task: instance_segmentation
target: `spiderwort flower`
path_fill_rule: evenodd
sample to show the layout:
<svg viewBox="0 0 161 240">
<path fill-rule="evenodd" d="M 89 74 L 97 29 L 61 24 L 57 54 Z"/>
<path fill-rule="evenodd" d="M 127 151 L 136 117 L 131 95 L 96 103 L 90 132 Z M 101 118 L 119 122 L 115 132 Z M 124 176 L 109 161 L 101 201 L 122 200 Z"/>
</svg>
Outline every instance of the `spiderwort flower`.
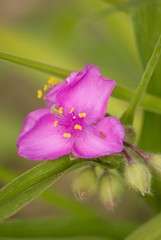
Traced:
<svg viewBox="0 0 161 240">
<path fill-rule="evenodd" d="M 108 100 L 115 85 L 115 81 L 106 79 L 101 75 L 96 66 L 86 66 L 81 72 L 73 72 L 64 82 L 53 87 L 49 90 L 45 97 L 47 103 L 47 107 L 31 112 L 26 119 L 17 142 L 18 154 L 23 157 L 36 160 L 53 159 L 72 153 L 77 157 L 84 158 L 95 158 L 123 151 L 123 140 L 125 133 L 124 129 L 119 120 L 113 117 L 105 117 L 105 114 Z"/>
</svg>

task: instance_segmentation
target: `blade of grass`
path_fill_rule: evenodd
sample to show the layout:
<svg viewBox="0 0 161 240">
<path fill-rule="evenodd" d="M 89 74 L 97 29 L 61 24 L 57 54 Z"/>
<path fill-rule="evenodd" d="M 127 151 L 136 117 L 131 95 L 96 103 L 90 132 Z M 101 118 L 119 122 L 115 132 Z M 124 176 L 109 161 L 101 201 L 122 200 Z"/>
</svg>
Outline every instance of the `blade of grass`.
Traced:
<svg viewBox="0 0 161 240">
<path fill-rule="evenodd" d="M 17 64 L 33 69 L 38 70 L 45 73 L 53 74 L 57 77 L 59 77 L 63 78 L 68 76 L 71 72 L 71 71 L 66 70 L 56 67 L 55 67 L 51 65 L 39 62 L 34 60 L 21 57 L 14 55 L 8 53 L 0 52 L 0 59 L 11 62 Z"/>
<path fill-rule="evenodd" d="M 161 53 L 161 34 L 160 36 L 155 47 L 150 59 L 144 72 L 141 80 L 136 90 L 128 107 L 124 113 L 121 118 L 122 123 L 126 125 L 132 125 L 132 124 L 134 117 L 135 111 L 141 100 L 146 90 L 148 84 L 154 71 L 160 57 Z"/>
<path fill-rule="evenodd" d="M 44 73 L 48 73 L 61 78 L 66 78 L 70 73 L 70 71 L 58 68 L 59 67 L 54 67 L 54 66 L 43 63 L 37 62 L 37 61 L 21 57 L 6 53 L 0 52 L 0 59 L 13 63 L 14 63 L 27 67 L 44 72 Z M 145 94 L 141 102 L 141 107 L 154 113 L 156 113 L 161 114 L 161 98 L 157 97 L 154 96 L 149 94 Z M 130 101 L 132 96 L 133 96 L 134 92 L 131 88 L 124 87 L 124 86 L 117 85 L 112 94 L 115 98 L 122 99 L 120 100 Z"/>
<path fill-rule="evenodd" d="M 80 166 L 89 164 L 93 164 L 92 160 L 91 162 L 82 159 L 80 160 L 71 161 L 67 156 L 55 161 L 47 161 L 40 164 L 30 170 L 19 176 L 3 188 L 0 191 L 0 221 L 1 221 L 11 216 L 38 196 L 49 187 L 62 176 L 68 172 Z"/>
<path fill-rule="evenodd" d="M 71 214 L 77 215 L 80 216 L 92 216 L 92 215 L 96 216 L 96 214 L 98 215 L 95 209 L 93 209 L 85 204 L 82 204 L 82 203 L 75 200 L 75 199 L 53 189 L 48 189 L 39 196 L 40 200 L 53 207 L 54 208 L 55 208 L 69 212 Z M 7 183 L 15 178 L 17 174 L 14 172 L 4 167 L 0 166 L 0 181 Z"/>
</svg>

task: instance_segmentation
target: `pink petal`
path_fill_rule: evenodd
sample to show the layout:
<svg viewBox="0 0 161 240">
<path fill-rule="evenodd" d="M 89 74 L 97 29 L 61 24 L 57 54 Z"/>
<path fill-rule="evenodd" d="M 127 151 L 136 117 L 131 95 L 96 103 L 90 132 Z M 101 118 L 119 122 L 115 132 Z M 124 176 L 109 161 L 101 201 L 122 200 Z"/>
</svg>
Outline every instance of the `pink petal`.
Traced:
<svg viewBox="0 0 161 240">
<path fill-rule="evenodd" d="M 59 84 L 58 84 L 51 89 L 46 95 L 46 100 L 48 104 L 48 106 L 50 106 L 56 103 L 56 98 L 59 92 L 64 89 L 69 85 L 71 86 L 71 85 L 76 83 L 80 78 L 82 76 L 85 74 L 84 71 L 80 72 L 75 72 L 77 71 L 73 72 L 67 77 L 65 81 Z"/>
<path fill-rule="evenodd" d="M 25 157 L 25 158 L 37 160 L 50 159 L 55 159 L 61 157 L 61 156 L 69 154 L 71 151 L 73 143 L 73 139 L 65 138 L 63 136 L 62 130 L 60 125 L 57 125 L 57 127 L 54 127 L 54 121 L 58 120 L 59 122 L 59 118 L 55 115 L 50 113 L 45 115 L 38 120 L 37 121 L 34 126 L 31 130 L 21 137 L 17 145 L 18 147 L 18 152 L 19 156 Z"/>
<path fill-rule="evenodd" d="M 87 127 L 82 133 L 81 137 L 76 140 L 74 148 L 72 152 L 75 156 L 83 158 L 95 158 L 103 156 L 120 152 L 123 150 L 123 140 L 125 135 L 125 131 L 119 120 L 113 117 L 106 117 L 100 121 L 96 124 L 92 126 Z"/>
<path fill-rule="evenodd" d="M 75 109 L 75 114 L 78 114 L 84 112 L 88 115 L 88 123 L 92 123 L 97 121 L 99 119 L 103 118 L 105 114 L 108 100 L 115 85 L 115 81 L 103 78 L 96 66 L 85 66 L 84 70 L 78 73 L 76 72 L 72 73 L 67 79 L 64 85 L 61 85 L 59 89 L 52 92 L 49 92 L 46 96 L 47 101 L 52 101 L 59 107 L 64 107 L 64 113 L 68 113 L 73 106 Z"/>
<path fill-rule="evenodd" d="M 41 108 L 43 109 L 39 109 L 32 112 L 28 114 L 25 120 L 21 131 L 17 142 L 19 142 L 19 139 L 25 134 L 32 129 L 32 128 L 35 124 L 38 119 L 44 115 L 50 112 L 50 109 L 46 108 Z"/>
<path fill-rule="evenodd" d="M 55 104 L 56 100 L 56 97 L 59 92 L 66 86 L 66 82 L 65 82 L 58 84 L 51 89 L 45 96 L 45 101 L 46 99 L 47 104 L 49 107 Z"/>
</svg>

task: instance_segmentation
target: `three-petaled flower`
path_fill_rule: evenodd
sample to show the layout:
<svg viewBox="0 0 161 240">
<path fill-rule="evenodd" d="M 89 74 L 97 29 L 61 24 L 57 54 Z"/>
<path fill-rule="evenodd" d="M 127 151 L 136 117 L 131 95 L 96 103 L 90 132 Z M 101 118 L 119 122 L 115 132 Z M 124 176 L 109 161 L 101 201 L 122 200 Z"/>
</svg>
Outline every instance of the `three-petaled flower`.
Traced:
<svg viewBox="0 0 161 240">
<path fill-rule="evenodd" d="M 109 117 L 105 117 L 106 109 L 108 100 L 115 85 L 115 81 L 106 79 L 101 75 L 96 66 L 87 66 L 80 72 L 74 72 L 62 83 L 55 86 L 46 94 L 45 98 L 47 102 L 47 107 L 31 112 L 27 117 L 17 142 L 18 154 L 23 157 L 36 160 L 51 159 L 55 159 L 71 153 L 80 158 L 95 158 L 115 153 L 121 152 L 123 149 L 123 140 L 125 133 L 124 129 L 119 120 L 111 116 Z"/>
</svg>

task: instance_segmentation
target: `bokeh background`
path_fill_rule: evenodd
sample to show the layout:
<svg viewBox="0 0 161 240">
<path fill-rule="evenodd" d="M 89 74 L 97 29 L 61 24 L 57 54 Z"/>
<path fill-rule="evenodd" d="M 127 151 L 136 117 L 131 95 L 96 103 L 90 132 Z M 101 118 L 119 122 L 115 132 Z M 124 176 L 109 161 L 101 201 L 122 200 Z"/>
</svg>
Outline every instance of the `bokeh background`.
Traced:
<svg viewBox="0 0 161 240">
<path fill-rule="evenodd" d="M 124 11 L 116 11 L 110 12 L 105 15 L 100 13 L 107 9 L 116 6 L 112 3 L 117 3 L 122 1 L 80 0 L 18 0 L 0 0 L 0 50 L 47 63 L 66 69 L 73 70 L 81 70 L 85 64 L 93 64 L 98 66 L 104 76 L 115 79 L 118 83 L 135 89 L 140 80 L 143 69 L 135 37 L 133 17 L 135 10 L 141 6 L 133 6 L 130 12 Z M 44 101 L 36 98 L 36 93 L 37 89 L 41 88 L 50 76 L 33 70 L 9 63 L 1 61 L 0 66 L 0 163 L 0 173 L 2 177 L 0 180 L 1 187 L 6 183 L 3 179 L 3 174 L 6 178 L 5 168 L 15 174 L 21 173 L 26 170 L 37 164 L 37 162 L 24 159 L 17 156 L 16 141 L 24 119 L 29 112 L 44 106 Z M 85 203 L 112 219 L 123 219 L 140 223 L 151 217 L 156 211 L 149 207 L 143 198 L 125 189 L 123 196 L 115 210 L 112 212 L 105 211 L 104 207 L 100 204 L 96 196 Z M 44 201 L 36 200 L 15 215 L 15 217 L 28 217 L 61 215 L 67 213 L 56 206 L 51 209 Z M 54 187 L 55 191 L 65 194 L 71 198 L 74 198 L 71 189 L 72 173 L 59 181 Z M 108 112 L 117 117 L 121 115 L 127 105 L 124 101 L 118 100 L 112 97 L 109 103 Z M 135 126 L 139 137 L 143 117 L 141 109 L 139 109 L 135 118 Z"/>
</svg>

